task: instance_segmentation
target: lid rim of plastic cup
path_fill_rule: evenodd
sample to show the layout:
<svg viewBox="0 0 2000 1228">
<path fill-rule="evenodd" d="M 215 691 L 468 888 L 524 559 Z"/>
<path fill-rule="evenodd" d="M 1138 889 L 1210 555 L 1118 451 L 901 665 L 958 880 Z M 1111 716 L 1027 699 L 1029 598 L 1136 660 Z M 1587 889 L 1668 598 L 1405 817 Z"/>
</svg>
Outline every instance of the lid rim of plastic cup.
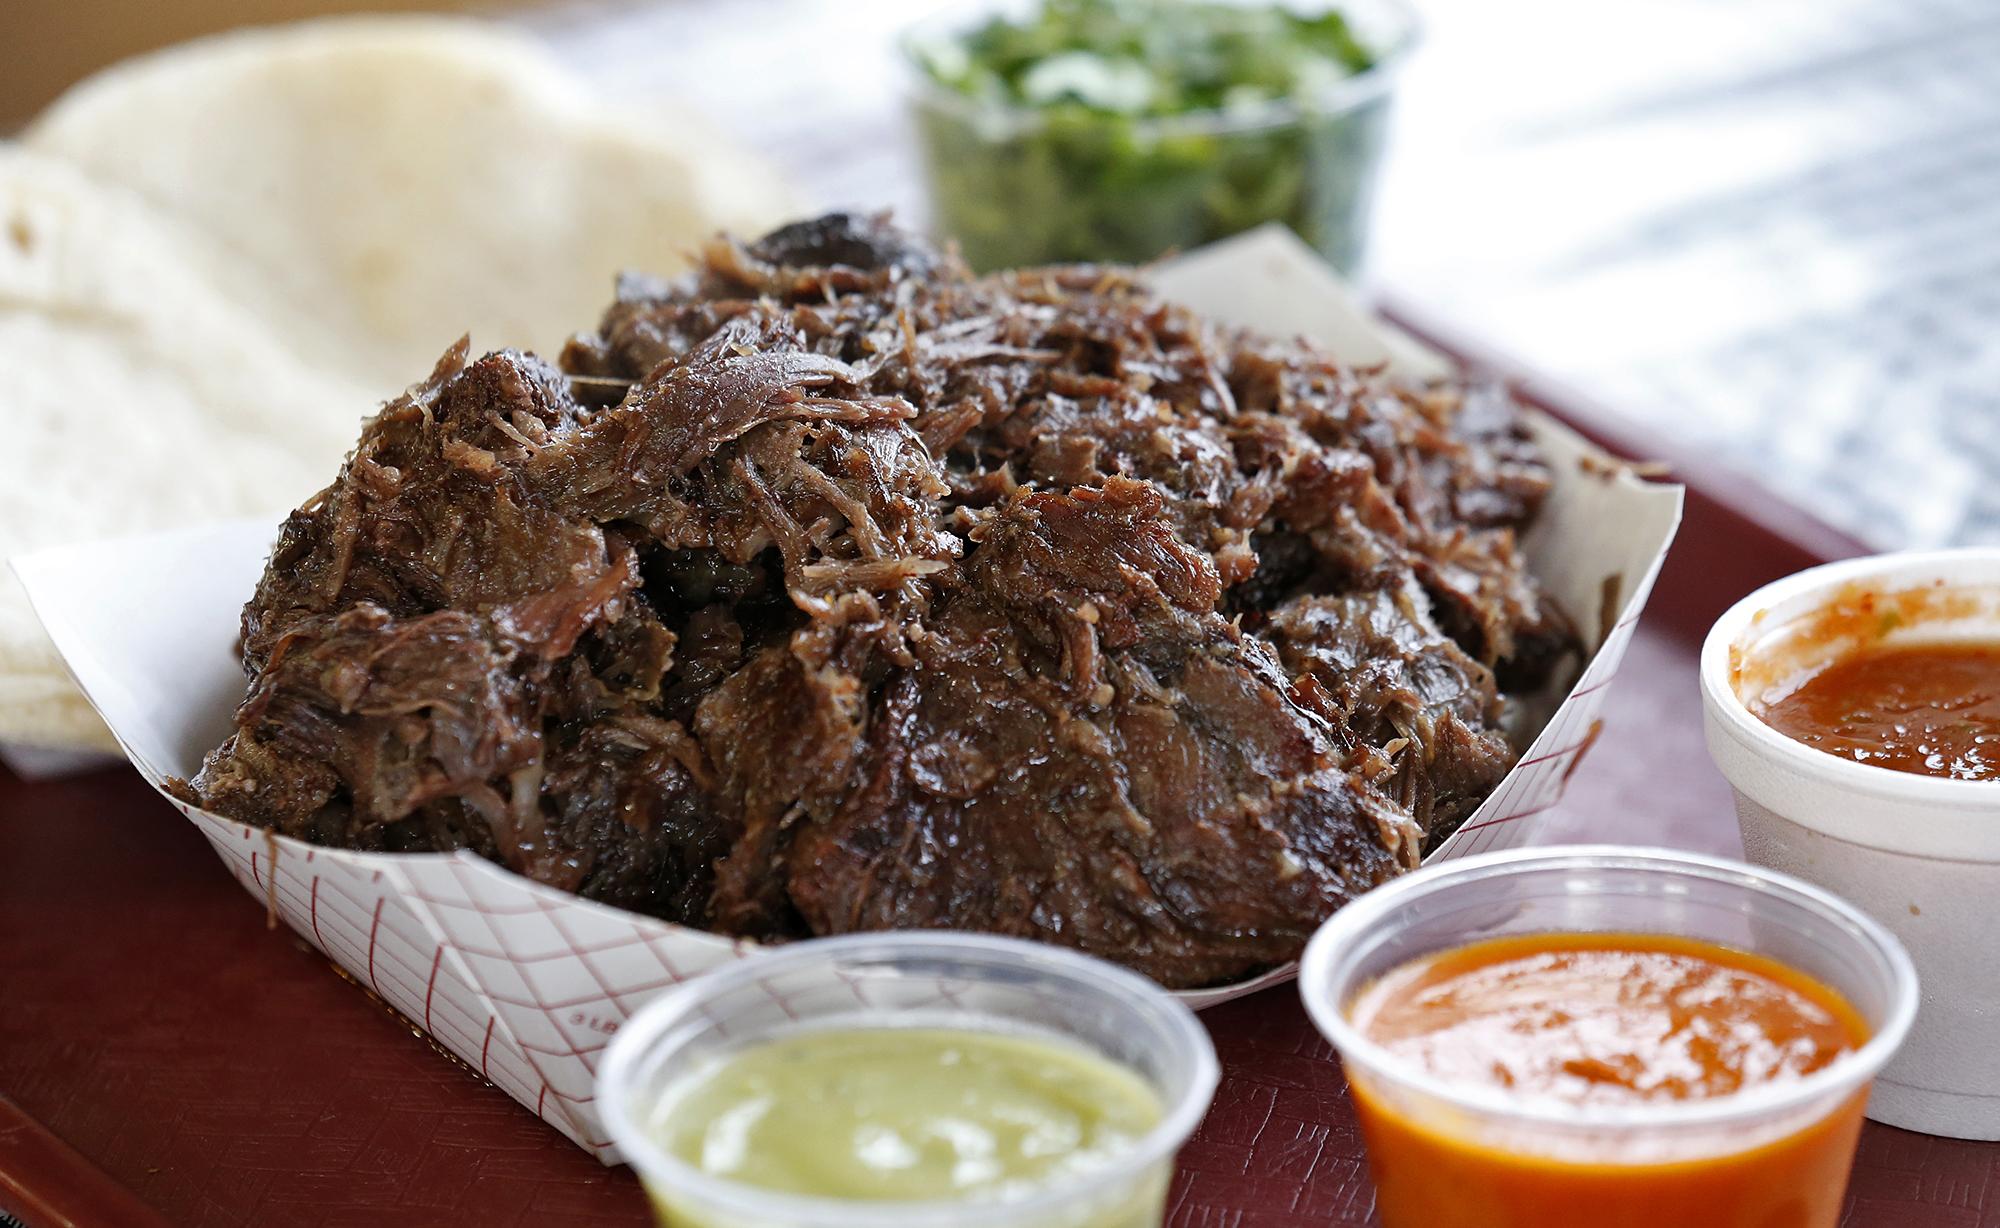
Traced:
<svg viewBox="0 0 2000 1228">
<path fill-rule="evenodd" d="M 1334 914 L 1309 941 L 1299 972 L 1300 996 L 1319 1032 L 1337 1048 L 1343 1062 L 1361 1066 L 1393 1083 L 1470 1112 L 1525 1125 L 1571 1130 L 1698 1129 L 1753 1124 L 1856 1089 L 1878 1073 L 1907 1037 L 1918 1006 L 1918 979 L 1907 952 L 1887 928 L 1833 893 L 1780 871 L 1708 855 L 1639 846 L 1577 844 L 1515 849 L 1438 863 L 1378 887 Z M 1887 1016 L 1862 1045 L 1796 1081 L 1766 1084 L 1709 1099 L 1634 1106 L 1562 1105 L 1513 1097 L 1496 1089 L 1458 1085 L 1429 1074 L 1367 1037 L 1347 1018 L 1347 1002 L 1331 999 L 1332 967 L 1353 939 L 1409 900 L 1448 889 L 1454 883 L 1507 875 L 1529 868 L 1557 868 L 1566 863 L 1593 868 L 1655 869 L 1778 892 L 1837 920 L 1886 965 L 1891 984 Z"/>
<path fill-rule="evenodd" d="M 1343 118 L 1391 93 L 1408 64 L 1427 39 L 1423 16 L 1410 0 L 1370 0 L 1395 27 L 1368 67 L 1349 73 L 1303 99 L 1277 98 L 1236 113 L 1213 107 L 1163 115 L 1128 116 L 1107 112 L 1104 118 L 1124 121 L 1144 137 L 1249 135 Z M 936 106 L 965 123 L 998 125 L 1010 139 L 1032 134 L 1047 125 L 1050 106 L 976 99 L 935 79 L 921 63 L 925 47 L 964 36 L 971 29 L 962 12 L 944 12 L 915 22 L 898 33 L 896 40 L 913 98 L 923 105 Z M 1328 1 L 1326 9 L 1345 12 L 1345 6 Z M 981 15 L 992 16 L 993 6 L 988 6 Z"/>
<path fill-rule="evenodd" d="M 1023 939 L 948 930 L 900 930 L 811 939 L 765 950 L 702 974 L 655 999 L 629 1017 L 609 1043 L 596 1083 L 602 1122 L 627 1163 L 645 1177 L 657 1173 L 672 1187 L 736 1212 L 781 1216 L 806 1228 L 914 1228 L 949 1223 L 956 1228 L 1007 1225 L 1039 1210 L 1066 1206 L 1100 1188 L 1139 1177 L 1149 1167 L 1171 1159 L 1206 1115 L 1220 1077 L 1219 1063 L 1206 1029 L 1188 1007 L 1150 979 L 1117 965 L 1069 949 Z M 1184 1043 L 1192 1060 L 1185 1091 L 1134 1145 L 1098 1166 L 1038 1184 L 1020 1196 L 988 1199 L 866 1200 L 808 1196 L 766 1189 L 711 1175 L 669 1154 L 645 1135 L 629 1111 L 632 1072 L 649 1044 L 717 993 L 769 975 L 775 962 L 809 966 L 830 957 L 857 951 L 974 957 L 997 954 L 1054 968 L 1092 988 L 1152 1012 Z M 969 1022 L 983 1017 L 975 1012 L 965 1012 Z"/>
</svg>

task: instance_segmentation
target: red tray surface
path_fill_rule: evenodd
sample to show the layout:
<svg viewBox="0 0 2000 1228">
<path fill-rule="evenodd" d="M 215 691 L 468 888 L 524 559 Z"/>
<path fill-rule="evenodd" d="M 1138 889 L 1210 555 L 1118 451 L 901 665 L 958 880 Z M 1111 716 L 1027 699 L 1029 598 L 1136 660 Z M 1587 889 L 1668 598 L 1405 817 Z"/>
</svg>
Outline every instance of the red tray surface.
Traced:
<svg viewBox="0 0 2000 1228">
<path fill-rule="evenodd" d="M 106 1224 L 119 1217 L 119 1185 L 176 1225 L 641 1225 L 648 1212 L 628 1170 L 603 1168 L 409 1027 L 285 929 L 267 930 L 262 908 L 233 882 L 196 832 L 128 770 L 31 785 L 0 771 L 0 1093 L 80 1154 L 63 1157 L 0 1100 L 0 1208 L 54 1224 L 68 1205 L 75 1223 Z M 1701 632 L 1726 604 L 1758 584 L 1853 545 L 1739 484 L 1692 472 L 1688 520 L 1607 708 L 1605 733 L 1575 778 L 1555 820 L 1565 836 L 1737 851 L 1730 797 L 1703 750 L 1693 661 Z M 1168 1223 L 1178 1228 L 1372 1224 L 1372 1193 L 1339 1065 L 1284 986 L 1207 1013 L 1226 1071 L 1213 1111 L 1182 1156 Z M 1849 1190 L 1848 1228 L 2000 1228 L 2000 1146 L 1935 1139 L 1869 1124 Z M 1603 440 L 1628 454 L 1662 455 L 1657 441 Z M 127 1199 L 124 1221 L 150 1219 Z M 1562 398 L 1530 385 L 1544 403 Z"/>
</svg>

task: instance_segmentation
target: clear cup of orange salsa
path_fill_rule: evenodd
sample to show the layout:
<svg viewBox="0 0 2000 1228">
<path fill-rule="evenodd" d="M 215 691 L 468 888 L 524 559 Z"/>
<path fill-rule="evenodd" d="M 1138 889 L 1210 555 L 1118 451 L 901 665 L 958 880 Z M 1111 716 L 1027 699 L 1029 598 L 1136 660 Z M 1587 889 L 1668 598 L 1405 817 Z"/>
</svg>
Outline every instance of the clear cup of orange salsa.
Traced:
<svg viewBox="0 0 2000 1228">
<path fill-rule="evenodd" d="M 1905 1037 L 1917 1008 L 1917 979 L 1907 955 L 1887 930 L 1835 896 L 1778 872 L 1718 859 L 1658 850 L 1579 846 L 1512 851 L 1435 865 L 1370 893 L 1337 913 L 1310 942 L 1299 973 L 1302 996 L 1317 1026 L 1340 1052 L 1356 1104 L 1385 1228 L 1535 1228 L 1572 1223 L 1615 1228 L 1835 1228 L 1871 1080 Z M 1845 1038 L 1796 1070 L 1748 1063 L 1733 1084 L 1703 1079 L 1702 1063 L 1733 1052 L 1731 1010 L 1742 1001 L 1713 987 L 1749 984 L 1743 973 Z M 1660 1046 L 1659 1069 L 1607 1069 L 1592 1029 L 1639 1015 L 1652 990 L 1622 980 L 1677 959 L 1681 967 L 1706 958 L 1728 975 L 1669 982 L 1661 1001 L 1677 1044 Z M 1493 1005 L 1494 1019 L 1452 1034 L 1462 1048 L 1380 1031 L 1379 1021 L 1439 1007 L 1475 1012 Z M 1515 1076 L 1536 1067 L 1514 1056 L 1545 1044 L 1576 1044 L 1575 1057 L 1544 1051 L 1551 1083 Z M 1569 969 L 1572 996 L 1549 992 L 1551 968 Z M 1453 971 L 1506 965 L 1490 978 L 1452 981 Z M 1717 1028 L 1701 1017 L 1706 1002 L 1716 1009 Z M 1610 951 L 1617 958 L 1553 954 Z"/>
</svg>

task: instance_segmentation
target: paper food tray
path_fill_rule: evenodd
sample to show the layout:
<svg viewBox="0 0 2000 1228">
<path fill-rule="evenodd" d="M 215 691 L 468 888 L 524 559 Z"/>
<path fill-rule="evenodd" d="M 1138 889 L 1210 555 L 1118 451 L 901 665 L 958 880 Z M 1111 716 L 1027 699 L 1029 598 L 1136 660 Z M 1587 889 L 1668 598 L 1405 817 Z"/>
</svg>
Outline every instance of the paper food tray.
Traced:
<svg viewBox="0 0 2000 1228">
<path fill-rule="evenodd" d="M 608 1164 L 617 1157 L 594 1113 L 593 1075 L 607 1039 L 630 1012 L 664 989 L 755 949 L 753 945 L 604 906 L 531 882 L 473 854 L 380 854 L 317 848 L 174 803 L 215 846 L 237 878 L 306 939 L 485 1077 Z M 33 555 L 14 564 L 68 666 L 140 772 L 157 788 L 167 775 L 192 776 L 204 752 L 222 741 L 245 685 L 234 647 L 240 610 L 262 570 L 276 524 L 238 523 L 136 539 L 99 542 Z M 1532 568 L 1577 620 L 1592 651 L 1579 677 L 1513 771 L 1433 860 L 1529 843 L 1594 734 L 1605 688 L 1616 672 L 1679 519 L 1680 488 L 1641 480 L 1550 420 L 1533 423 L 1556 474 L 1553 494 L 1524 547 Z M 1160 289 L 1220 320 L 1305 335 L 1348 361 L 1382 361 L 1425 375 L 1441 369 L 1438 358 L 1366 319 L 1329 271 L 1288 232 L 1266 230 L 1202 250 L 1157 272 Z M 1235 985 L 1180 995 L 1198 1010 L 1289 978 L 1289 966 Z"/>
</svg>

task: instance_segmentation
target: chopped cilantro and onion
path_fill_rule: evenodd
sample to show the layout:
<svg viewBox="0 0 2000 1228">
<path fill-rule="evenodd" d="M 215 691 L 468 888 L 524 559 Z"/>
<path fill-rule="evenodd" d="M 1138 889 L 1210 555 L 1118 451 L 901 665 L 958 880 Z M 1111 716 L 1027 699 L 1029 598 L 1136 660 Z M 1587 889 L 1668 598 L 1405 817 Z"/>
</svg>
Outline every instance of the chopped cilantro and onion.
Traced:
<svg viewBox="0 0 2000 1228">
<path fill-rule="evenodd" d="M 1046 0 L 1024 18 L 1000 14 L 950 36 L 915 40 L 911 49 L 931 88 L 921 96 L 917 118 L 931 168 L 939 220 L 978 268 L 1075 260 L 1144 260 L 1276 219 L 1290 225 L 1342 267 L 1352 267 L 1387 106 L 1381 91 L 1342 89 L 1377 66 L 1382 54 L 1361 41 L 1338 8 L 1301 9 L 1202 0 Z"/>
</svg>

